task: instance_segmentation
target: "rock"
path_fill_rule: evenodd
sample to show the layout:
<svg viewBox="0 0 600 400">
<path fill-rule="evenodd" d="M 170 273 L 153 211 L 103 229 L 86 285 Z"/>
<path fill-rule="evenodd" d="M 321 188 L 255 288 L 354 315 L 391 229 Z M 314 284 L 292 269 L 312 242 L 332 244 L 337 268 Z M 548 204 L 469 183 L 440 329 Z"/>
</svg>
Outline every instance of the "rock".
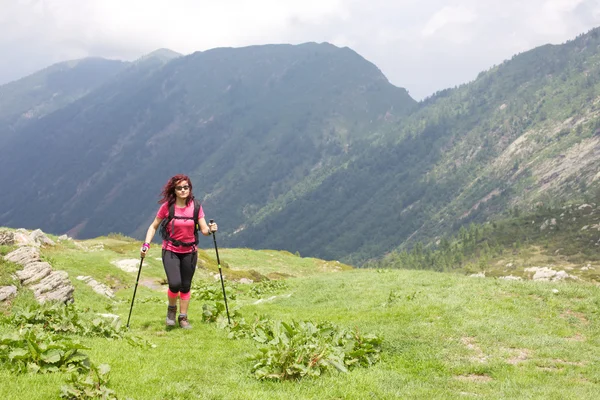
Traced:
<svg viewBox="0 0 600 400">
<path fill-rule="evenodd" d="M 83 245 L 80 243 L 76 241 L 73 241 L 74 246 L 82 250 L 87 251 L 87 248 Z"/>
<path fill-rule="evenodd" d="M 106 285 L 96 281 L 92 277 L 86 276 L 78 276 L 77 279 L 83 281 L 88 285 L 97 293 L 106 297 L 110 298 L 114 298 L 114 294 L 112 290 Z"/>
<path fill-rule="evenodd" d="M 549 220 L 545 220 L 540 227 L 540 231 L 541 231 L 545 230 L 548 226 L 549 224 Z"/>
<path fill-rule="evenodd" d="M 99 244 L 94 245 L 88 248 L 88 251 L 92 252 L 99 251 L 103 251 L 104 249 L 104 245 L 103 243 L 99 243 Z"/>
<path fill-rule="evenodd" d="M 507 268 L 512 268 L 513 266 L 513 264 L 514 263 L 510 262 L 505 265 Z"/>
<path fill-rule="evenodd" d="M 5 230 L 1 230 L 3 231 L 0 231 L 0 245 L 13 245 L 15 242 L 14 233 L 10 231 Z"/>
<path fill-rule="evenodd" d="M 585 227 L 584 225 L 581 229 L 581 231 L 584 231 L 588 229 L 589 227 L 587 224 Z"/>
<path fill-rule="evenodd" d="M 115 314 L 105 313 L 99 313 L 98 315 L 104 318 L 109 319 L 110 319 L 112 323 L 117 323 L 119 320 L 120 322 L 120 316 Z"/>
<path fill-rule="evenodd" d="M 241 278 L 239 282 L 239 283 L 244 284 L 252 284 L 254 281 L 250 279 L 245 278 Z"/>
<path fill-rule="evenodd" d="M 38 302 L 43 303 L 47 301 L 59 301 L 64 303 L 73 301 L 73 296 L 74 288 L 69 280 L 68 275 L 65 271 L 54 271 L 38 283 L 32 286 L 31 287 Z"/>
<path fill-rule="evenodd" d="M 62 235 L 57 238 L 58 241 L 72 241 L 73 239 L 67 235 L 65 234 Z"/>
<path fill-rule="evenodd" d="M 105 313 L 100 313 L 102 314 L 97 314 L 105 318 L 107 318 L 115 320 L 120 319 L 120 316 L 115 314 Z"/>
<path fill-rule="evenodd" d="M 583 210 L 588 208 L 592 208 L 592 206 L 588 204 L 584 204 L 578 207 L 579 210 Z"/>
<path fill-rule="evenodd" d="M 30 236 L 30 234 L 27 230 L 23 229 L 17 229 L 14 233 L 14 238 L 15 244 L 19 245 L 20 246 L 35 246 L 35 245 Z"/>
<path fill-rule="evenodd" d="M 569 275 L 568 273 L 563 270 L 557 272 L 554 279 L 552 280 L 563 280 L 569 278 L 577 279 L 575 278 L 577 277 Z"/>
<path fill-rule="evenodd" d="M 29 241 L 30 245 L 20 247 L 5 256 L 5 260 L 18 264 L 24 267 L 22 270 L 16 272 L 16 279 L 20 280 L 24 286 L 32 290 L 36 299 L 39 303 L 43 303 L 47 301 L 59 301 L 64 303 L 73 301 L 73 296 L 74 288 L 68 278 L 68 274 L 63 271 L 52 271 L 52 267 L 49 263 L 41 261 L 39 246 L 53 243 L 42 231 L 38 230 L 33 232 L 31 236 L 25 234 L 26 230 L 17 230 L 15 234 L 16 240 L 24 243 Z"/>
<path fill-rule="evenodd" d="M 12 286 L 8 286 L 0 287 L 0 301 L 4 301 L 11 297 L 11 296 L 15 296 L 17 293 L 17 289 L 15 286 L 11 285 Z"/>
<path fill-rule="evenodd" d="M 510 276 L 503 276 L 498 279 L 508 280 L 521 281 L 522 279 L 521 277 L 509 275 Z"/>
<path fill-rule="evenodd" d="M 41 261 L 35 261 L 26 265 L 24 269 L 16 272 L 18 279 L 25 285 L 29 285 L 39 281 L 49 275 L 52 271 L 51 265 L 49 263 Z"/>
<path fill-rule="evenodd" d="M 558 294 L 559 292 L 559 290 L 557 289 L 552 289 L 552 291 L 554 294 Z"/>
<path fill-rule="evenodd" d="M 39 229 L 37 229 L 30 234 L 30 238 L 33 243 L 37 246 L 49 245 L 54 246 L 55 242 L 48 238 L 46 234 L 44 234 L 44 232 Z"/>
<path fill-rule="evenodd" d="M 74 289 L 73 286 L 61 286 L 56 289 L 52 291 L 44 293 L 36 297 L 37 301 L 42 304 L 46 302 L 53 301 L 64 303 L 71 303 L 74 301 L 73 296 Z"/>
<path fill-rule="evenodd" d="M 136 259 L 125 259 L 121 260 L 113 261 L 110 263 L 116 266 L 122 270 L 126 272 L 133 273 L 138 272 L 139 267 L 140 263 L 140 260 Z"/>
<path fill-rule="evenodd" d="M 525 271 L 528 272 L 534 272 L 532 279 L 535 281 L 555 281 L 567 279 L 578 279 L 576 276 L 570 275 L 563 271 L 556 271 L 550 268 L 546 267 L 534 267 L 530 268 L 526 268 Z"/>
<path fill-rule="evenodd" d="M 482 273 L 473 274 L 469 275 L 469 277 L 478 278 L 485 278 L 485 273 L 481 272 Z"/>
<path fill-rule="evenodd" d="M 11 262 L 19 264 L 24 266 L 31 262 L 40 261 L 39 251 L 36 247 L 27 246 L 25 247 L 21 247 L 13 251 L 5 256 L 4 259 Z"/>
</svg>

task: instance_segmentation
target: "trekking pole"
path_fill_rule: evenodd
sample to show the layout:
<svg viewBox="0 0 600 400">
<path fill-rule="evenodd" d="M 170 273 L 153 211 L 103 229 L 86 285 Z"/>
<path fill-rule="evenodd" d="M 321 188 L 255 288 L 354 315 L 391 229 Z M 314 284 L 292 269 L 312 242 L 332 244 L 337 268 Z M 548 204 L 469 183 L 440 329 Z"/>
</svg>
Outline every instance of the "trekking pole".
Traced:
<svg viewBox="0 0 600 400">
<path fill-rule="evenodd" d="M 213 240 L 217 259 L 220 276 L 225 304 L 227 315 L 229 325 L 231 323 L 228 308 L 227 300 L 226 295 L 224 284 L 221 267 L 216 239 L 216 232 L 211 232 L 213 236 Z M 210 224 L 214 224 L 214 220 L 210 219 Z"/>
<path fill-rule="evenodd" d="M 140 265 L 139 267 L 136 281 L 133 295 L 130 308 L 129 314 L 127 322 L 126 328 L 129 329 L 129 324 L 133 306 L 136 293 L 139 280 L 142 267 L 143 259 L 145 258 L 141 257 Z"/>
</svg>

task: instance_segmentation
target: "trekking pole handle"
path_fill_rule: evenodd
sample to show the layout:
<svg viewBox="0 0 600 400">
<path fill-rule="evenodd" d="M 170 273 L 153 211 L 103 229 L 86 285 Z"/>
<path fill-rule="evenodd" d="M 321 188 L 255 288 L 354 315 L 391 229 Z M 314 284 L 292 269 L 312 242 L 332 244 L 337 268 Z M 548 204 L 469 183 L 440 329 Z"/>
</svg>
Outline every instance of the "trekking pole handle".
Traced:
<svg viewBox="0 0 600 400">
<path fill-rule="evenodd" d="M 218 250 L 216 242 L 216 232 L 212 232 L 209 227 L 209 235 L 212 234 L 214 243 L 217 260 L 218 265 L 220 270 L 220 262 Z M 215 220 L 211 219 L 209 221 L 210 224 L 213 224 Z"/>
</svg>

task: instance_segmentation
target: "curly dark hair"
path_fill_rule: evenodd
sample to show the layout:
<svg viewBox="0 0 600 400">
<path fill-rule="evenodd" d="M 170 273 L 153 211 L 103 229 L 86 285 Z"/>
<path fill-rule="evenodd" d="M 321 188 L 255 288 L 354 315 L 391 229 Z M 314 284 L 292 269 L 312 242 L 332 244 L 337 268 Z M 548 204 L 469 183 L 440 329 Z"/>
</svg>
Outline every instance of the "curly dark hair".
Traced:
<svg viewBox="0 0 600 400">
<path fill-rule="evenodd" d="M 194 200 L 193 189 L 192 183 L 188 176 L 183 174 L 179 174 L 170 178 L 163 188 L 161 194 L 161 199 L 157 202 L 160 204 L 167 202 L 169 206 L 175 203 L 176 199 L 175 188 L 178 182 L 183 181 L 187 181 L 189 188 L 189 194 L 186 200 L 186 205 L 189 205 Z"/>
</svg>

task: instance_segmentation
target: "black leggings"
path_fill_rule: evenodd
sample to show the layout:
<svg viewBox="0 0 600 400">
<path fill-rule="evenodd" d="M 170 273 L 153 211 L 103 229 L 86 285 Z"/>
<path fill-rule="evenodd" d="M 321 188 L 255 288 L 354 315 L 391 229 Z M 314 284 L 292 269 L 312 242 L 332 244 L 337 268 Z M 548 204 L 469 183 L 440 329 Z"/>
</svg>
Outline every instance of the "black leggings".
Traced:
<svg viewBox="0 0 600 400">
<path fill-rule="evenodd" d="M 162 259 L 167 278 L 170 291 L 174 293 L 186 293 L 190 292 L 192 279 L 195 272 L 197 261 L 197 252 L 187 253 L 183 254 L 162 249 Z"/>
</svg>

